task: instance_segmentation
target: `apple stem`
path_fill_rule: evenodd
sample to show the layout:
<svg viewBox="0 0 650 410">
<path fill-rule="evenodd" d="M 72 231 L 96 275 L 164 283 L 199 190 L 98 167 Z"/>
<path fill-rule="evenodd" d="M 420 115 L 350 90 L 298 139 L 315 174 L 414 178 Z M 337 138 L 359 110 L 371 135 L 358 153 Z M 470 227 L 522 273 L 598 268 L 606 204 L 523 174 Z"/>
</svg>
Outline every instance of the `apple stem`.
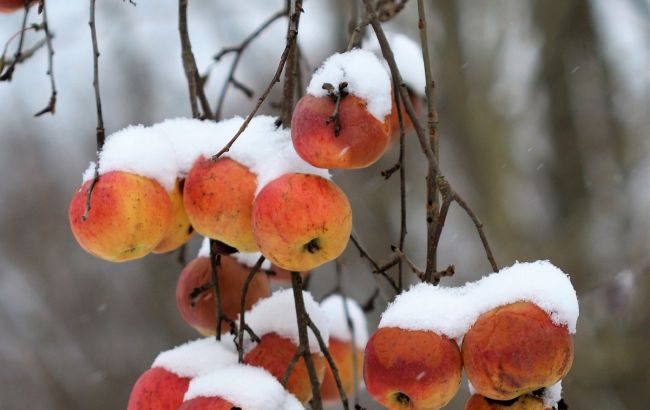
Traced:
<svg viewBox="0 0 650 410">
<path fill-rule="evenodd" d="M 334 122 L 334 131 L 335 137 L 339 137 L 341 128 L 339 110 L 341 101 L 345 98 L 348 94 L 347 88 L 348 84 L 347 82 L 341 82 L 339 85 L 337 90 L 329 83 L 323 83 L 322 88 L 328 91 L 328 96 L 335 102 L 335 106 L 332 115 L 326 120 L 326 124 L 331 124 L 329 123 Z"/>
</svg>

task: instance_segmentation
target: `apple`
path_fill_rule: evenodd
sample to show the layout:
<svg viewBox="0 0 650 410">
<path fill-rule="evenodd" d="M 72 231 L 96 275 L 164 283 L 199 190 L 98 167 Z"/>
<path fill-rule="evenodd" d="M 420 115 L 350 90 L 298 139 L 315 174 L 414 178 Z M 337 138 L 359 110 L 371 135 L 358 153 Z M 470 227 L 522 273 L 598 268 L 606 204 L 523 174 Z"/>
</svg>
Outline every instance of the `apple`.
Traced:
<svg viewBox="0 0 650 410">
<path fill-rule="evenodd" d="M 363 350 L 353 345 L 352 341 L 344 341 L 331 337 L 329 338 L 329 351 L 336 365 L 342 386 L 348 397 L 354 392 L 354 385 L 359 382 L 363 374 Z M 321 388 L 321 395 L 324 404 L 332 406 L 340 402 L 340 395 L 337 384 L 330 366 L 326 362 L 325 374 Z M 353 350 L 356 349 L 356 365 L 353 361 Z M 357 378 L 355 380 L 355 371 Z"/>
<path fill-rule="evenodd" d="M 251 211 L 257 183 L 257 177 L 245 166 L 230 158 L 221 158 L 213 160 L 200 157 L 191 168 L 185 182 L 183 199 L 186 213 L 193 227 L 204 236 L 221 241 L 235 248 L 241 252 L 253 252 L 258 250 L 253 236 L 251 220 Z"/>
<path fill-rule="evenodd" d="M 169 193 L 172 206 L 172 220 L 170 228 L 162 240 L 153 251 L 155 253 L 164 253 L 169 252 L 178 248 L 188 241 L 192 237 L 194 230 L 186 214 L 183 203 L 183 197 L 184 179 L 177 180 L 171 192 Z"/>
<path fill-rule="evenodd" d="M 90 203 L 90 210 L 84 222 L 83 217 L 86 206 L 86 193 L 92 181 L 87 181 L 74 194 L 69 206 L 69 221 L 74 236 L 82 248 L 93 255 L 109 261 L 120 262 L 141 258 L 151 252 L 160 242 L 168 231 L 172 220 L 172 207 L 170 197 L 162 186 L 155 180 L 122 171 L 112 171 L 100 176 L 93 188 Z"/>
<path fill-rule="evenodd" d="M 307 162 L 314 166 L 321 168 L 342 168 L 347 169 L 364 168 L 374 163 L 381 157 L 388 147 L 391 140 L 390 133 L 390 116 L 386 116 L 382 122 L 369 113 L 364 100 L 351 94 L 341 98 L 338 112 L 340 130 L 337 136 L 335 130 L 336 122 L 330 119 L 335 109 L 335 101 L 329 97 L 317 97 L 307 94 L 300 99 L 295 108 L 291 124 L 291 134 L 294 147 L 297 153 Z"/>
<path fill-rule="evenodd" d="M 344 193 L 333 183 L 324 178 L 310 174 L 288 173 L 270 182 L 258 193 L 253 204 L 253 233 L 260 250 L 273 264 L 290 271 L 308 271 L 336 258 L 344 251 L 350 236 L 352 225 L 352 214 L 349 202 Z"/>
<path fill-rule="evenodd" d="M 181 377 L 163 368 L 155 367 L 149 369 L 140 376 L 133 388 L 128 401 L 127 410 L 148 410 L 152 409 L 161 410 L 177 410 L 183 401 L 183 397 L 189 386 L 190 378 L 185 377 Z"/>
<path fill-rule="evenodd" d="M 516 302 L 489 311 L 480 316 L 464 336 L 462 347 L 463 361 L 466 373 L 477 393 L 495 400 L 509 400 L 544 387 L 552 385 L 562 379 L 569 371 L 573 360 L 573 343 L 567 327 L 555 324 L 547 313 L 535 304 L 528 302 Z"/>
<path fill-rule="evenodd" d="M 365 349 L 364 364 L 364 379 L 368 393 L 377 401 L 388 409 L 395 410 L 403 409 L 430 410 L 442 408 L 453 398 L 459 388 L 462 367 L 461 354 L 455 341 L 430 331 L 415 331 L 392 327 L 385 327 L 377 330 L 370 339 Z"/>
<path fill-rule="evenodd" d="M 6 13 L 10 13 L 20 9 L 24 9 L 26 3 L 29 3 L 31 6 L 32 0 L 0 0 L 0 12 Z"/>
<path fill-rule="evenodd" d="M 268 333 L 260 337 L 259 343 L 244 356 L 244 363 L 250 365 L 263 368 L 281 382 L 284 375 L 298 347 L 297 345 L 287 338 L 282 337 L 275 333 Z M 296 397 L 301 403 L 307 403 L 312 397 L 312 391 L 310 379 L 304 359 L 300 357 L 295 365 L 286 383 L 286 389 Z M 311 353 L 319 382 L 323 381 L 325 370 L 325 360 L 321 354 Z"/>
<path fill-rule="evenodd" d="M 191 295 L 193 290 L 211 282 L 211 270 L 210 259 L 206 257 L 198 257 L 193 260 L 183 269 L 177 282 L 176 295 L 177 307 L 183 318 L 188 324 L 204 335 L 214 335 L 216 331 L 216 309 L 213 289 L 209 289 L 198 295 L 193 305 Z M 222 312 L 229 320 L 235 320 L 239 314 L 243 284 L 251 269 L 229 256 L 222 255 L 220 265 L 218 269 Z M 245 309 L 249 309 L 259 300 L 269 296 L 271 292 L 267 276 L 261 271 L 253 277 L 248 290 L 245 303 Z M 226 321 L 221 324 L 221 333 L 230 331 L 230 326 Z"/>
</svg>

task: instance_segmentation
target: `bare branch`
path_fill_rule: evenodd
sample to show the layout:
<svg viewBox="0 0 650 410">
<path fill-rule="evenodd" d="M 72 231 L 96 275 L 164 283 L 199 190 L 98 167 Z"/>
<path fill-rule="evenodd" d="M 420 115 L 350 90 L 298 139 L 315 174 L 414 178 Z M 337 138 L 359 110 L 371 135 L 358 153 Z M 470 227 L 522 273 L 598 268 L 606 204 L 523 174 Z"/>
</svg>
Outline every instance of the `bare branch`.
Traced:
<svg viewBox="0 0 650 410">
<path fill-rule="evenodd" d="M 395 292 L 399 292 L 399 288 L 392 277 L 390 277 L 387 273 L 368 253 L 363 247 L 355 236 L 356 235 L 351 235 L 350 238 L 353 243 L 360 253 L 360 257 L 367 259 L 373 267 L 373 273 L 379 274 L 385 278 L 393 288 Z"/>
<path fill-rule="evenodd" d="M 11 81 L 13 74 L 15 70 L 15 66 L 22 60 L 22 55 L 25 33 L 27 29 L 27 20 L 29 12 L 29 4 L 25 3 L 24 14 L 21 28 L 20 32 L 19 43 L 15 53 L 11 64 L 7 68 L 0 76 L 0 81 Z"/>
<path fill-rule="evenodd" d="M 262 104 L 266 99 L 275 85 L 279 81 L 289 55 L 289 52 L 296 42 L 300 17 L 302 10 L 302 0 L 296 0 L 293 13 L 290 18 L 285 48 L 281 56 L 279 64 L 271 81 L 265 90 L 259 98 L 257 104 L 241 125 L 237 132 L 221 150 L 211 158 L 215 160 L 228 151 L 247 127 L 260 108 Z"/>
<path fill-rule="evenodd" d="M 36 113 L 34 116 L 38 117 L 47 113 L 54 114 L 56 109 L 57 93 L 54 71 L 53 60 L 55 54 L 52 42 L 53 35 L 50 31 L 48 19 L 46 2 L 44 0 L 41 4 L 42 10 L 42 24 L 45 34 L 45 41 L 47 45 L 48 53 L 48 68 L 47 73 L 50 79 L 50 83 L 51 93 L 50 98 L 46 107 Z"/>
<path fill-rule="evenodd" d="M 261 273 L 261 267 L 265 259 L 264 255 L 259 257 L 259 258 L 249 273 L 244 282 L 242 289 L 242 294 L 240 304 L 240 314 L 239 327 L 237 335 L 237 340 L 238 358 L 240 363 L 243 362 L 244 350 L 244 332 L 247 327 L 245 323 L 245 303 L 249 287 L 256 273 Z"/>
</svg>

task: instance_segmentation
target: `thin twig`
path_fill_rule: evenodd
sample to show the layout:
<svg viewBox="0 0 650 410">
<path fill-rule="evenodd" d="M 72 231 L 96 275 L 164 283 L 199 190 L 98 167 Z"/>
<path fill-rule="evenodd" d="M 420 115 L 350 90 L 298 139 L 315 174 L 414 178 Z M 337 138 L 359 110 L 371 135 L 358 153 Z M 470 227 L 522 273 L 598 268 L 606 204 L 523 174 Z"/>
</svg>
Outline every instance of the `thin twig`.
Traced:
<svg viewBox="0 0 650 410">
<path fill-rule="evenodd" d="M 354 384 L 353 382 L 354 401 L 355 405 L 359 405 L 359 399 L 358 382 L 359 378 L 357 366 L 357 358 L 358 354 L 356 346 L 356 334 L 355 327 L 350 314 L 346 296 L 342 284 L 343 279 L 342 277 L 343 273 L 341 264 L 338 258 L 335 262 L 337 283 L 336 289 L 342 298 L 343 307 L 346 323 L 350 332 L 352 343 L 351 353 L 353 366 L 352 367 Z"/>
<path fill-rule="evenodd" d="M 181 46 L 181 56 L 184 70 L 188 85 L 189 95 L 192 114 L 193 118 L 212 118 L 213 116 L 204 89 L 203 79 L 199 76 L 196 61 L 193 52 L 188 30 L 187 13 L 188 0 L 179 0 L 179 23 L 178 27 L 179 31 Z M 199 103 L 201 104 L 202 114 L 199 111 Z"/>
<path fill-rule="evenodd" d="M 453 196 L 454 200 L 467 214 L 471 219 L 474 224 L 483 246 L 488 260 L 490 265 L 494 272 L 498 272 L 499 269 L 483 227 L 482 223 L 471 208 L 462 197 L 461 197 L 455 192 L 453 192 Z"/>
<path fill-rule="evenodd" d="M 50 30 L 48 22 L 46 1 L 42 1 L 42 24 L 45 34 L 45 39 L 48 51 L 48 66 L 47 73 L 50 79 L 51 96 L 46 107 L 34 114 L 35 118 L 48 113 L 54 114 L 56 109 L 57 93 L 54 71 L 53 60 L 55 53 L 52 42 L 53 36 Z"/>
<path fill-rule="evenodd" d="M 312 406 L 314 410 L 322 410 L 322 405 L 320 393 L 320 383 L 317 376 L 314 363 L 311 354 L 307 330 L 309 320 L 304 303 L 302 285 L 302 280 L 299 272 L 292 271 L 291 273 L 297 324 L 299 336 L 299 344 L 300 352 L 305 362 L 312 388 Z"/>
<path fill-rule="evenodd" d="M 224 48 L 212 58 L 217 63 L 221 58 L 227 54 L 234 53 L 235 56 L 230 66 L 229 71 L 224 84 L 221 90 L 217 103 L 214 116 L 217 120 L 221 118 L 226 95 L 228 89 L 231 84 L 236 86 L 237 82 L 234 77 L 244 52 L 252 42 L 277 20 L 289 14 L 289 10 L 283 9 L 273 14 L 265 21 L 252 33 L 248 36 L 237 46 Z M 207 74 L 202 77 L 207 78 L 208 74 Z"/>
<path fill-rule="evenodd" d="M 286 63 L 291 49 L 296 42 L 300 17 L 302 10 L 302 0 L 295 0 L 294 11 L 289 20 L 289 26 L 287 35 L 285 48 L 281 56 L 279 64 L 273 77 L 265 90 L 259 98 L 256 105 L 246 118 L 236 133 L 220 151 L 211 158 L 215 160 L 225 153 L 229 151 L 232 146 L 244 131 L 272 90 L 276 83 L 280 81 L 280 78 Z"/>
<path fill-rule="evenodd" d="M 28 14 L 29 14 L 29 4 L 26 3 L 25 5 L 23 18 L 20 32 L 19 43 L 17 48 L 12 62 L 0 77 L 0 81 L 11 81 L 13 74 L 15 70 L 15 66 L 21 61 L 25 34 L 26 30 Z"/>
<path fill-rule="evenodd" d="M 102 109 L 99 78 L 99 58 L 100 54 L 98 45 L 96 27 L 96 0 L 90 0 L 90 11 L 89 24 L 91 35 L 93 54 L 93 85 L 95 98 L 97 122 L 96 129 L 96 138 L 97 156 L 103 147 L 105 140 L 105 132 Z M 82 221 L 86 221 L 91 208 L 91 198 L 93 190 L 99 179 L 99 157 L 95 164 L 94 175 L 86 193 L 86 203 L 84 213 L 82 216 Z"/>
<path fill-rule="evenodd" d="M 245 303 L 249 287 L 256 273 L 261 273 L 260 269 L 265 259 L 265 257 L 261 255 L 249 273 L 244 282 L 242 289 L 242 294 L 240 304 L 240 315 L 239 326 L 237 334 L 237 346 L 239 363 L 242 363 L 244 355 L 244 331 L 246 330 L 245 315 Z"/>
<path fill-rule="evenodd" d="M 288 365 L 282 378 L 281 381 L 282 386 L 285 387 L 292 372 L 300 357 L 302 356 L 300 347 L 298 347 L 295 352 L 291 360 Z"/>
<path fill-rule="evenodd" d="M 379 274 L 385 278 L 393 288 L 395 292 L 399 292 L 399 288 L 392 277 L 389 276 L 385 270 L 380 267 L 378 263 L 373 259 L 363 247 L 355 236 L 354 234 L 350 236 L 351 241 L 359 251 L 361 257 L 365 258 L 369 261 L 373 268 L 373 273 Z"/>
</svg>

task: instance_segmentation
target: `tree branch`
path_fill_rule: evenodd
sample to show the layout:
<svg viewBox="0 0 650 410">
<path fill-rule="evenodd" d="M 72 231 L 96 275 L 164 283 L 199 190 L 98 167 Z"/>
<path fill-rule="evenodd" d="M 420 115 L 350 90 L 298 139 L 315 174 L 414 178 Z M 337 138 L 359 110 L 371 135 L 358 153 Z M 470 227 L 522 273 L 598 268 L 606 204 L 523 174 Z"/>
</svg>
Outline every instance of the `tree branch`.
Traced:
<svg viewBox="0 0 650 410">
<path fill-rule="evenodd" d="M 259 258 L 249 273 L 244 282 L 242 290 L 242 294 L 240 304 L 240 315 L 239 326 L 237 334 L 237 340 L 236 347 L 237 345 L 239 363 L 242 363 L 244 354 L 244 333 L 247 327 L 245 321 L 245 304 L 248 291 L 251 282 L 256 274 L 261 272 L 261 267 L 265 259 L 264 255 L 259 257 Z"/>
<path fill-rule="evenodd" d="M 57 90 L 55 80 L 53 61 L 54 55 L 55 54 L 52 42 L 53 35 L 50 31 L 47 13 L 46 1 L 43 0 L 42 5 L 42 24 L 45 34 L 45 40 L 48 51 L 48 68 L 47 73 L 50 79 L 51 94 L 47 105 L 33 116 L 38 117 L 47 113 L 53 114 L 55 113 L 57 97 Z"/>
</svg>

